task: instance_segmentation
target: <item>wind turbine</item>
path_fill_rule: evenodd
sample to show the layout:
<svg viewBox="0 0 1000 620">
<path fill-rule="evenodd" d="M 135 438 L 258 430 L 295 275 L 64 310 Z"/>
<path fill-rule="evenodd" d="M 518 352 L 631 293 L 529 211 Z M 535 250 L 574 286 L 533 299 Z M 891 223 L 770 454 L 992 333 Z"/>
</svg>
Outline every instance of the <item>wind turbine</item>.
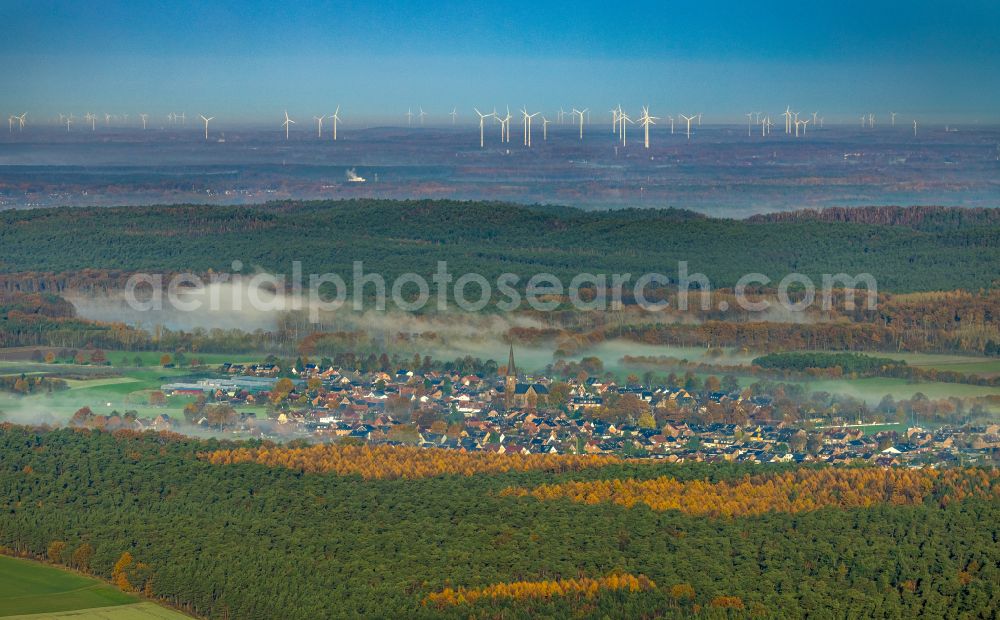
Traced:
<svg viewBox="0 0 1000 620">
<path fill-rule="evenodd" d="M 406 114 L 408 126 L 412 126 L 412 119 L 413 115 L 411 109 L 408 108 L 408 110 Z"/>
<path fill-rule="evenodd" d="M 612 132 L 613 134 L 617 133 L 619 124 L 620 122 L 619 115 L 621 111 L 620 105 L 613 109 L 609 110 L 612 116 Z"/>
<path fill-rule="evenodd" d="M 338 105 L 334 113 L 330 118 L 333 120 L 333 140 L 336 141 L 337 139 L 337 126 L 341 119 L 339 117 L 339 112 L 340 106 Z"/>
<path fill-rule="evenodd" d="M 748 137 L 752 136 L 751 135 L 751 123 L 753 118 L 753 114 L 752 112 L 745 115 L 748 117 Z"/>
<path fill-rule="evenodd" d="M 531 148 L 531 130 L 533 118 L 540 114 L 540 111 L 533 114 L 527 113 L 526 108 L 522 108 L 522 113 L 525 127 L 525 146 Z"/>
<path fill-rule="evenodd" d="M 295 120 L 291 120 L 286 109 L 284 112 L 285 121 L 282 125 L 286 131 L 286 142 L 289 138 L 289 132 L 291 124 L 295 124 Z"/>
<path fill-rule="evenodd" d="M 626 122 L 634 124 L 634 122 L 623 110 L 619 115 L 619 119 L 621 124 L 620 135 L 623 147 L 626 146 Z"/>
<path fill-rule="evenodd" d="M 424 112 L 422 108 L 418 106 L 419 112 L 418 117 L 420 125 L 423 126 L 424 124 L 424 120 L 427 115 L 428 114 Z"/>
<path fill-rule="evenodd" d="M 8 118 L 9 128 L 9 133 L 13 133 L 13 124 L 15 117 L 14 115 L 10 115 Z"/>
<path fill-rule="evenodd" d="M 85 116 L 85 121 L 91 123 L 92 128 L 92 132 L 96 131 L 96 115 L 88 112 Z"/>
<path fill-rule="evenodd" d="M 490 114 L 482 114 L 477 108 L 473 108 L 479 117 L 480 139 L 480 147 L 483 148 L 484 146 L 484 122 L 486 118 L 492 117 L 496 118 L 496 113 L 494 112 Z"/>
<path fill-rule="evenodd" d="M 917 122 L 915 119 L 913 122 L 913 128 L 914 136 L 918 135 L 917 134 Z"/>
<path fill-rule="evenodd" d="M 552 121 L 550 121 L 544 116 L 542 116 L 543 128 L 543 141 L 547 141 L 547 125 Z"/>
<path fill-rule="evenodd" d="M 894 112 L 890 112 L 891 122 L 891 127 L 895 127 L 895 119 L 898 113 Z"/>
<path fill-rule="evenodd" d="M 142 127 L 144 131 L 148 128 L 147 127 L 148 114 L 144 113 L 143 113 L 139 115 L 142 123 Z"/>
<path fill-rule="evenodd" d="M 454 110 L 449 114 L 452 118 L 452 125 L 454 126 L 456 123 L 457 111 L 457 107 L 452 109 Z"/>
<path fill-rule="evenodd" d="M 66 122 L 67 131 L 70 131 L 70 126 L 73 122 L 73 116 L 71 115 L 66 117 L 65 124 Z"/>
<path fill-rule="evenodd" d="M 557 124 L 562 125 L 564 121 L 564 117 L 565 113 L 562 107 L 560 107 L 560 108 L 557 115 Z"/>
<path fill-rule="evenodd" d="M 204 115 L 200 115 L 200 117 L 204 123 L 204 130 L 205 140 L 208 141 L 208 126 L 210 121 L 214 119 L 214 117 L 205 117 Z"/>
<path fill-rule="evenodd" d="M 680 113 L 680 117 L 684 119 L 687 123 L 686 128 L 686 133 L 688 142 L 690 139 L 690 134 L 691 122 L 697 118 L 697 115 L 690 116 L 690 117 Z"/>
<path fill-rule="evenodd" d="M 644 145 L 647 150 L 649 147 L 649 126 L 655 124 L 655 121 L 660 117 L 650 116 L 648 106 L 644 106 L 642 116 L 640 120 L 644 128 Z"/>
<path fill-rule="evenodd" d="M 583 138 L 583 130 L 585 115 L 589 110 L 589 107 L 582 110 L 578 110 L 575 108 L 572 109 L 572 115 L 579 115 L 579 139 L 582 140 Z"/>
<path fill-rule="evenodd" d="M 675 131 L 675 119 L 672 115 L 668 115 L 668 116 L 670 123 L 670 127 L 671 135 L 674 135 Z"/>
<path fill-rule="evenodd" d="M 786 134 L 790 134 L 791 132 L 792 114 L 790 110 L 790 106 L 786 106 L 786 110 L 780 115 L 785 117 L 785 130 Z"/>
<path fill-rule="evenodd" d="M 15 118 L 19 119 L 18 120 L 19 127 L 19 131 L 22 131 L 24 129 L 26 121 L 26 117 L 27 113 L 25 112 Z"/>
<path fill-rule="evenodd" d="M 110 126 L 111 114 L 107 113 L 105 113 L 105 121 L 106 127 Z"/>
<path fill-rule="evenodd" d="M 702 113 L 698 113 L 697 118 L 697 125 L 700 127 L 702 123 Z"/>
<path fill-rule="evenodd" d="M 322 116 L 314 116 L 314 119 L 317 123 L 317 137 L 320 138 L 322 137 L 322 127 L 325 116 L 321 115 Z"/>
<path fill-rule="evenodd" d="M 186 125 L 186 117 L 184 112 L 183 112 L 179 115 L 175 115 L 175 121 L 178 117 L 179 118 L 182 125 L 182 126 Z"/>
</svg>

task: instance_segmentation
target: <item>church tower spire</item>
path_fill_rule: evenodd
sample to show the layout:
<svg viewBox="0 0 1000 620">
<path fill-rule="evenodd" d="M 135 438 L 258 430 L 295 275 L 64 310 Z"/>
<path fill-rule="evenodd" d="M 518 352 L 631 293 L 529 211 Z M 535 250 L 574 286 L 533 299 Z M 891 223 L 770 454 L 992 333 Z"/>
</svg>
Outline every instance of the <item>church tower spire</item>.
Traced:
<svg viewBox="0 0 1000 620">
<path fill-rule="evenodd" d="M 504 384 L 504 404 L 506 409 L 511 409 L 514 403 L 517 386 L 517 374 L 514 359 L 513 346 L 511 342 L 509 354 L 509 357 Z"/>
</svg>

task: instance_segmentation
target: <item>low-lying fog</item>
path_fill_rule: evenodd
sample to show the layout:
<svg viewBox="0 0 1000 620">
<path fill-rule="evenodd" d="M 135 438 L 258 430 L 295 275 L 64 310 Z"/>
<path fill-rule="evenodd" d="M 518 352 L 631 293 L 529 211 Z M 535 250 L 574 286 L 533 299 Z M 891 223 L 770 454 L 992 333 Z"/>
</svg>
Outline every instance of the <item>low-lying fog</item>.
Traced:
<svg viewBox="0 0 1000 620">
<path fill-rule="evenodd" d="M 542 328 L 547 326 L 532 318 L 512 315 L 474 314 L 455 311 L 420 315 L 397 310 L 359 312 L 352 309 L 349 302 L 336 311 L 323 310 L 303 296 L 295 297 L 260 288 L 252 289 L 245 282 L 238 285 L 227 283 L 212 283 L 199 292 L 181 291 L 173 304 L 167 295 L 163 295 L 161 307 L 147 308 L 129 302 L 123 292 L 109 297 L 66 295 L 81 318 L 109 322 L 120 322 L 150 331 L 159 326 L 172 330 L 219 329 L 237 329 L 248 332 L 259 330 L 272 331 L 297 323 L 302 337 L 313 331 L 364 331 L 376 342 L 385 343 L 398 333 L 413 336 L 434 334 L 434 339 L 413 346 L 413 350 L 444 360 L 467 355 L 506 363 L 507 333 L 511 328 Z M 591 356 L 599 357 L 608 369 L 618 369 L 624 355 L 658 356 L 665 355 L 696 360 L 704 355 L 704 349 L 645 345 L 626 341 L 605 342 L 573 352 L 569 359 Z M 541 346 L 516 345 L 517 364 L 524 370 L 540 370 L 553 361 L 556 344 Z M 299 320 L 315 313 L 318 323 L 291 321 L 292 310 Z M 744 358 L 726 358 L 734 364 Z"/>
</svg>

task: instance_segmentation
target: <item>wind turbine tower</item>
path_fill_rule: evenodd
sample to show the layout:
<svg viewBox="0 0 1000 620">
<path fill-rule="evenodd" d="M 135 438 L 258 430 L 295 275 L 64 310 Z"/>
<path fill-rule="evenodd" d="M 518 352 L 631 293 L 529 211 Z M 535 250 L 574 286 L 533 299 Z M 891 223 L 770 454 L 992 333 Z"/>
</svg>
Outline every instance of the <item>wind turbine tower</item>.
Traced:
<svg viewBox="0 0 1000 620">
<path fill-rule="evenodd" d="M 690 117 L 683 114 L 679 116 L 686 121 L 686 130 L 687 140 L 690 141 L 690 136 L 691 122 L 697 118 L 697 115 L 690 116 Z"/>
<path fill-rule="evenodd" d="M 145 131 L 147 128 L 148 114 L 144 113 L 140 114 L 140 116 L 142 124 L 142 129 Z"/>
<path fill-rule="evenodd" d="M 473 109 L 479 117 L 480 139 L 480 147 L 483 148 L 484 146 L 484 123 L 486 118 L 492 117 L 496 118 L 496 113 L 487 114 L 483 114 L 476 108 Z"/>
<path fill-rule="evenodd" d="M 322 127 L 325 116 L 321 115 L 322 116 L 314 116 L 314 119 L 317 123 L 317 137 L 321 139 L 322 133 Z"/>
<path fill-rule="evenodd" d="M 339 112 L 340 106 L 338 105 L 334 113 L 330 118 L 333 120 L 333 140 L 336 141 L 337 139 L 337 126 L 341 119 L 339 117 Z"/>
<path fill-rule="evenodd" d="M 285 119 L 282 125 L 286 131 L 286 142 L 289 138 L 290 125 L 296 122 L 290 118 L 286 109 L 284 114 Z"/>
<path fill-rule="evenodd" d="M 524 126 L 524 145 L 530 148 L 531 146 L 531 130 L 533 118 L 539 115 L 540 111 L 530 115 L 526 110 L 526 106 L 521 110 Z"/>
<path fill-rule="evenodd" d="M 200 117 L 204 123 L 204 132 L 205 140 L 208 141 L 208 130 L 209 122 L 215 118 L 213 117 L 205 117 L 204 115 L 200 115 Z"/>
<path fill-rule="evenodd" d="M 572 109 L 572 115 L 579 115 L 579 139 L 582 140 L 583 138 L 583 128 L 586 114 L 589 110 L 589 107 L 582 110 L 578 110 L 575 108 Z"/>
<path fill-rule="evenodd" d="M 655 124 L 655 121 L 660 117 L 650 116 L 648 106 L 644 106 L 642 116 L 640 120 L 644 128 L 644 147 L 649 150 L 649 126 Z"/>
<path fill-rule="evenodd" d="M 623 111 L 619 115 L 619 119 L 621 124 L 620 135 L 623 148 L 626 145 L 626 122 L 628 123 L 635 124 L 633 120 Z"/>
</svg>

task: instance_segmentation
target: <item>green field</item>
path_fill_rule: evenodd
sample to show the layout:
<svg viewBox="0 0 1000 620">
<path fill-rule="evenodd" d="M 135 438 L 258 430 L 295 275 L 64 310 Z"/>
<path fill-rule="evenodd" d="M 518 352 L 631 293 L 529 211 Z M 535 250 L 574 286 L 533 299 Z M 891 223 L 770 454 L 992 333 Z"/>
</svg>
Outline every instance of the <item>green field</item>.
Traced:
<svg viewBox="0 0 1000 620">
<path fill-rule="evenodd" d="M 152 603 L 136 603 L 136 604 L 58 612 L 10 616 L 6 616 L 5 620 L 62 620 L 66 619 L 83 620 L 177 620 L 189 617 L 178 612 L 164 608 Z"/>
<path fill-rule="evenodd" d="M 17 614 L 32 614 L 60 612 L 137 603 L 137 598 L 100 581 L 57 568 L 26 560 L 0 556 L 0 616 L 11 616 Z"/>
</svg>

